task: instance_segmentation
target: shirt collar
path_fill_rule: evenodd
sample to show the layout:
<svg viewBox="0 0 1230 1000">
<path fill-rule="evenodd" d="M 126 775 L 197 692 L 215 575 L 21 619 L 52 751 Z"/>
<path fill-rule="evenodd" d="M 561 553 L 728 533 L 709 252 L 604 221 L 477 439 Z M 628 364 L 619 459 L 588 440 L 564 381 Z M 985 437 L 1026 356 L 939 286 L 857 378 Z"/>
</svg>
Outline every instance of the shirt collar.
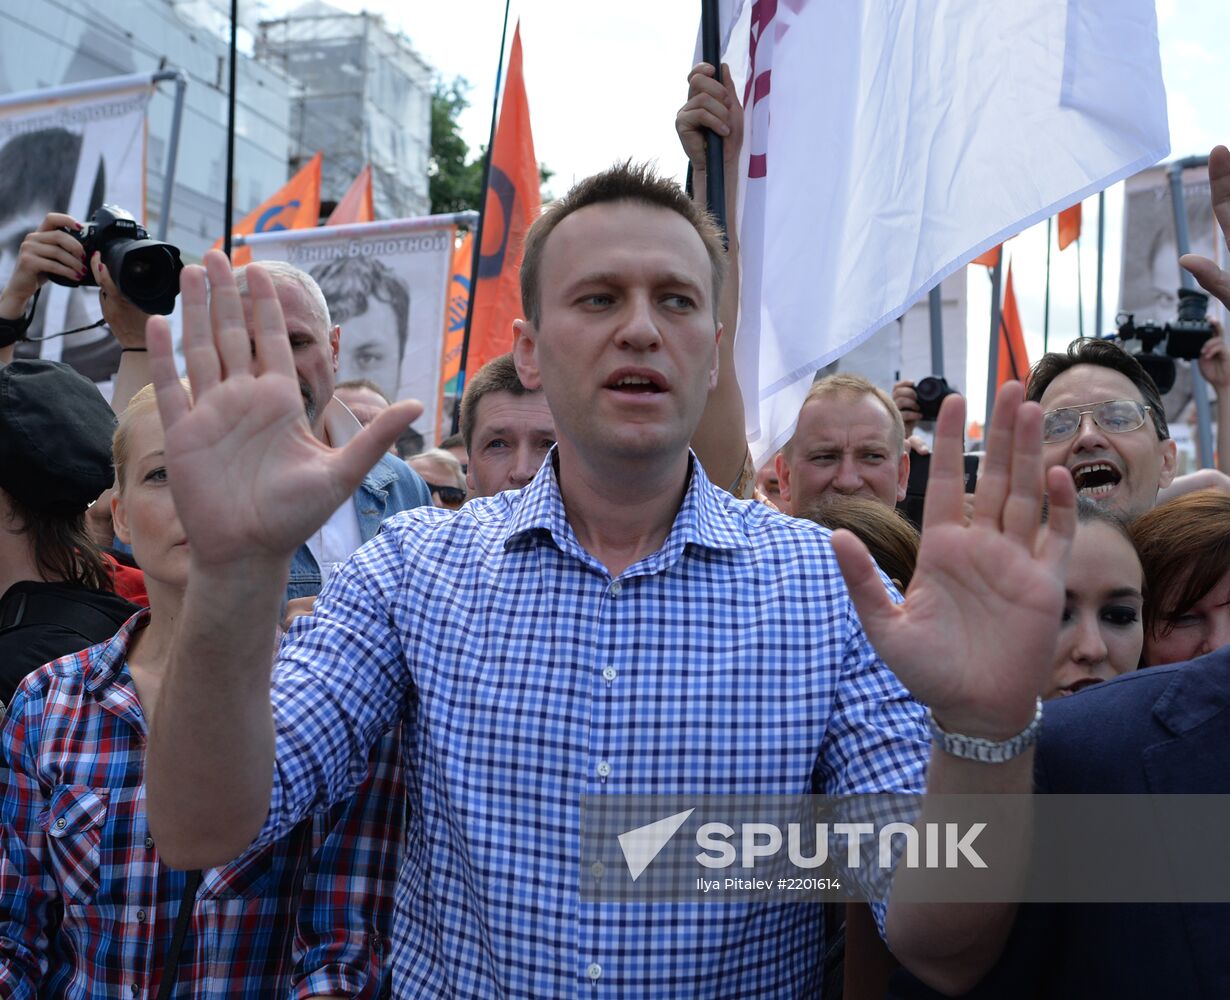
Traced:
<svg viewBox="0 0 1230 1000">
<path fill-rule="evenodd" d="M 85 689 L 91 693 L 97 695 L 104 691 L 119 678 L 125 667 L 129 650 L 137 630 L 146 626 L 150 617 L 150 609 L 144 608 L 128 619 L 116 634 L 104 644 L 96 647 L 96 652 L 91 656 L 85 675 Z"/>
<path fill-rule="evenodd" d="M 672 563 L 689 543 L 707 549 L 729 550 L 747 547 L 750 543 L 741 517 L 734 517 L 734 507 L 749 501 L 739 501 L 714 486 L 708 479 L 694 453 L 689 450 L 689 484 L 671 530 L 658 555 Z M 520 493 L 520 502 L 511 516 L 505 542 L 506 548 L 524 537 L 538 533 L 547 533 L 559 548 L 566 550 L 579 544 L 567 519 L 556 475 L 556 446 L 548 453 L 538 474 Z"/>
</svg>

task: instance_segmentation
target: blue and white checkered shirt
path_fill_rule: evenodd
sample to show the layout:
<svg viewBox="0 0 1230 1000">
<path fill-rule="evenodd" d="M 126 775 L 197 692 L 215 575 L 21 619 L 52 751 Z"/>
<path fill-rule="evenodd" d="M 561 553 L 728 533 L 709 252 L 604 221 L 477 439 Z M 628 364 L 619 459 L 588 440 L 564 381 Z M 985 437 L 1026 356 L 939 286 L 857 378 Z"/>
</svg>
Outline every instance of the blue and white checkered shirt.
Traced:
<svg viewBox="0 0 1230 1000">
<path fill-rule="evenodd" d="M 824 529 L 719 492 L 695 463 L 684 501 L 664 545 L 614 578 L 579 543 L 567 520 L 550 459 L 526 489 L 470 501 L 459 513 L 422 508 L 396 516 L 331 579 L 311 618 L 299 618 L 282 647 L 273 685 L 278 755 L 270 812 L 261 840 L 279 836 L 305 816 L 340 798 L 362 781 L 372 743 L 400 718 L 411 812 L 394 929 L 395 996 L 521 997 L 814 996 L 818 991 L 823 936 L 822 909 L 804 904 L 626 904 L 581 902 L 580 813 L 582 794 L 769 794 L 921 791 L 929 746 L 923 712 L 873 652 L 853 611 Z"/>
</svg>

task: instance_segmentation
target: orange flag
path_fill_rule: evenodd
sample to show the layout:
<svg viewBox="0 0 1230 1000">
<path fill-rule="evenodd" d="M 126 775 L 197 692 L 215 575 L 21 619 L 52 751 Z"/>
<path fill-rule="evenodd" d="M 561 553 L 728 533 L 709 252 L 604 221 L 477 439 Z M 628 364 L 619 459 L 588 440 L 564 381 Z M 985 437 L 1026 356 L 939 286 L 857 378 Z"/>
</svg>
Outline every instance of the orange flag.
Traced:
<svg viewBox="0 0 1230 1000">
<path fill-rule="evenodd" d="M 276 193 L 250 213 L 232 229 L 233 234 L 250 234 L 288 229 L 313 228 L 318 224 L 319 214 L 322 154 L 318 153 Z M 251 261 L 251 251 L 245 246 L 233 248 L 232 265 L 238 267 Z M 224 241 L 220 239 L 213 245 L 213 249 L 221 249 Z"/>
<path fill-rule="evenodd" d="M 372 186 L 372 167 L 368 163 L 357 176 L 326 221 L 324 225 L 335 225 L 355 223 L 364 223 L 374 221 Z"/>
<path fill-rule="evenodd" d="M 971 264 L 982 265 L 991 268 L 995 267 L 999 262 L 1002 249 L 1002 243 L 986 251 L 982 254 L 971 261 Z"/>
<path fill-rule="evenodd" d="M 1058 247 L 1060 252 L 1080 237 L 1082 221 L 1082 207 L 1080 201 L 1069 208 L 1060 212 L 1058 216 Z"/>
<path fill-rule="evenodd" d="M 1002 386 L 1006 381 L 1015 380 L 1023 382 L 1027 380 L 1030 367 L 1024 341 L 1023 332 L 1015 297 L 1011 265 L 1009 264 L 1000 319 L 997 382 L 997 387 Z"/>
<path fill-rule="evenodd" d="M 436 423 L 436 441 L 445 438 L 444 426 L 451 423 L 452 413 L 445 413 L 445 395 L 456 398 L 459 387 L 460 358 L 467 313 L 470 305 L 470 288 L 472 273 L 473 234 L 466 232 L 454 250 L 447 292 L 440 371 L 439 407 Z"/>
<path fill-rule="evenodd" d="M 473 373 L 488 361 L 512 349 L 512 321 L 523 316 L 519 282 L 523 237 L 541 210 L 539 170 L 534 150 L 522 70 L 522 51 L 518 23 L 512 45 L 498 126 L 494 139 L 489 179 L 483 214 L 483 234 L 477 284 L 473 291 L 471 332 L 466 368 Z"/>
</svg>

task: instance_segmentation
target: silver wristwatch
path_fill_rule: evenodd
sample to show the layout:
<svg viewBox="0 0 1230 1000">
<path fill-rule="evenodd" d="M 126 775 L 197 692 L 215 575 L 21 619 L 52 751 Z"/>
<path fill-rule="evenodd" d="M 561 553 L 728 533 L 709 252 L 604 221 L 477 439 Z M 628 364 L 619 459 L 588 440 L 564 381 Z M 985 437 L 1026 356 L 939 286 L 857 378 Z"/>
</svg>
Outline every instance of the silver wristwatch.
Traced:
<svg viewBox="0 0 1230 1000">
<path fill-rule="evenodd" d="M 928 708 L 927 717 L 933 744 L 945 752 L 958 758 L 984 763 L 1002 763 L 1017 757 L 1037 741 L 1042 719 L 1042 699 L 1038 697 L 1034 718 L 1020 733 L 1004 741 L 996 741 L 949 732 L 940 727 Z"/>
</svg>

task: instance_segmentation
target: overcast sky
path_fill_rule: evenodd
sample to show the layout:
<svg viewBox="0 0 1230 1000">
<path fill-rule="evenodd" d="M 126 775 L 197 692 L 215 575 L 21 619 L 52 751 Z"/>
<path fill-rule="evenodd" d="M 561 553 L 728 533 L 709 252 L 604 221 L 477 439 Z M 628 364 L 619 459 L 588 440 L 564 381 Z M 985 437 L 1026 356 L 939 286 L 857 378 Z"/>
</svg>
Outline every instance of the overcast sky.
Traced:
<svg viewBox="0 0 1230 1000">
<path fill-rule="evenodd" d="M 700 4 L 683 0 L 619 0 L 607 3 L 572 0 L 513 0 L 509 33 L 521 17 L 525 77 L 538 159 L 556 172 L 549 189 L 560 194 L 574 181 L 623 158 L 656 159 L 662 171 L 681 177 L 685 164 L 673 132 L 673 114 L 686 95 L 686 75 L 693 58 Z M 1213 145 L 1230 140 L 1230 0 L 1158 0 L 1158 14 L 1173 156 L 1206 154 Z M 447 4 L 417 0 L 335 0 L 341 10 L 382 12 L 389 24 L 405 33 L 416 50 L 447 80 L 460 75 L 470 81 L 472 106 L 462 120 L 463 134 L 474 150 L 487 141 L 504 3 L 500 0 L 452 0 Z M 1041 352 L 1045 253 L 1045 224 L 1009 242 L 1015 285 L 1032 359 Z M 990 295 L 984 269 L 975 268 L 969 282 L 969 374 L 966 382 L 972 413 L 982 412 Z M 1075 247 L 1052 257 L 1052 339 L 1077 332 Z M 1118 294 L 1122 195 L 1116 187 L 1107 196 L 1104 327 L 1113 322 Z M 1085 204 L 1085 238 L 1082 250 L 1087 332 L 1092 332 L 1094 317 L 1096 197 Z M 294 0 L 271 0 L 263 8 L 278 14 L 296 6 Z"/>
</svg>

